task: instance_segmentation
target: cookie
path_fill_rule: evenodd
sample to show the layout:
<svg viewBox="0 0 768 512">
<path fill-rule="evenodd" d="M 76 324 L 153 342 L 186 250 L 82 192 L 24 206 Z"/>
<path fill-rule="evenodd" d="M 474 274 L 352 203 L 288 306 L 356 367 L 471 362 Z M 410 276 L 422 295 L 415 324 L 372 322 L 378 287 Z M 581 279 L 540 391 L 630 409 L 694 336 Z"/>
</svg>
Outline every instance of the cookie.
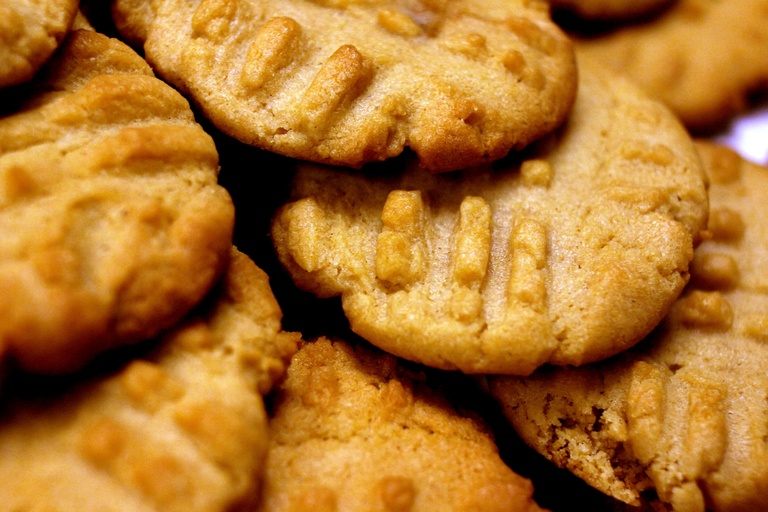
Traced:
<svg viewBox="0 0 768 512">
<path fill-rule="evenodd" d="M 25 90 L 0 91 L 2 105 L 18 107 L 0 118 L 0 306 L 0 351 L 28 370 L 44 372 L 72 371 L 103 350 L 149 338 L 178 321 L 206 294 L 224 268 L 232 241 L 234 211 L 230 195 L 217 184 L 218 156 L 213 140 L 197 123 L 186 99 L 153 75 L 148 65 L 125 44 L 90 30 L 75 30 L 65 42 L 63 47 Z"/>
<path fill-rule="evenodd" d="M 79 0 L 4 0 L 0 5 L 0 88 L 27 82 L 43 64 L 48 60 L 64 39 L 72 25 L 78 10 Z"/>
<path fill-rule="evenodd" d="M 579 96 L 567 125 L 520 156 L 497 164 L 437 176 L 405 161 L 380 167 L 377 173 L 344 173 L 338 169 L 303 163 L 296 171 L 290 200 L 278 209 L 272 221 L 272 238 L 280 261 L 298 287 L 322 297 L 339 296 L 353 331 L 394 355 L 444 369 L 459 369 L 468 373 L 504 373 L 526 375 L 545 362 L 578 365 L 618 353 L 641 339 L 659 322 L 688 279 L 688 266 L 698 232 L 705 226 L 707 210 L 706 179 L 692 141 L 675 117 L 660 103 L 649 99 L 628 83 L 587 62 L 581 62 Z"/>
<path fill-rule="evenodd" d="M 525 441 L 558 465 L 566 468 L 600 490 L 632 505 L 655 505 L 654 510 L 697 511 L 763 511 L 768 500 L 768 409 L 768 378 L 765 369 L 768 364 L 768 229 L 764 223 L 765 200 L 768 195 L 768 169 L 745 161 L 726 147 L 700 142 L 699 148 L 711 178 L 710 238 L 697 248 L 690 285 L 655 332 L 628 352 L 606 362 L 577 369 L 558 369 L 534 374 L 525 380 L 508 377 L 494 378 L 490 386 L 509 419 Z"/>
<path fill-rule="evenodd" d="M 566 12 L 584 20 L 597 21 L 628 21 L 652 14 L 671 4 L 677 0 L 558 0 L 549 0 L 550 4 L 554 10 Z"/>
<path fill-rule="evenodd" d="M 478 417 L 457 410 L 438 384 L 438 377 L 425 374 L 423 368 L 407 364 L 366 344 L 352 344 L 336 339 L 322 338 L 304 345 L 293 358 L 286 378 L 275 396 L 276 409 L 270 421 L 271 440 L 259 511 L 335 510 L 340 511 L 450 510 L 461 511 L 541 511 L 532 498 L 533 488 L 530 481 L 513 472 L 500 458 L 490 430 Z"/>
<path fill-rule="evenodd" d="M 147 58 L 159 75 L 190 96 L 217 128 L 242 141 L 287 156 L 335 165 L 355 167 L 399 155 L 406 146 L 415 152 L 423 166 L 435 172 L 448 171 L 497 159 L 547 134 L 565 120 L 574 99 L 577 76 L 571 42 L 552 21 L 544 2 L 498 0 L 346 2 L 307 0 L 165 0 L 151 4 L 135 0 L 113 0 L 115 24 L 127 39 L 142 43 Z"/>
<path fill-rule="evenodd" d="M 768 59 L 760 57 L 768 53 L 768 2 L 764 0 L 749 0 L 737 2 L 725 2 L 690 0 L 680 0 L 660 16 L 591 37 L 574 33 L 578 50 L 629 76 L 648 93 L 660 99 L 672 109 L 694 133 L 703 134 L 715 131 L 736 114 L 744 112 L 749 104 L 749 94 L 765 90 L 768 83 Z"/>
<path fill-rule="evenodd" d="M 281 313 L 263 271 L 244 255 L 234 251 L 227 273 L 200 308 L 173 329 L 126 360 L 100 361 L 99 366 L 62 384 L 58 379 L 20 376 L 7 387 L 0 402 L 0 444 L 4 450 L 0 462 L 0 506 L 1 510 L 114 511 L 229 511 L 238 506 L 254 505 L 268 447 L 268 428 L 263 396 L 283 375 L 289 359 L 297 347 L 298 335 L 280 330 Z"/>
</svg>

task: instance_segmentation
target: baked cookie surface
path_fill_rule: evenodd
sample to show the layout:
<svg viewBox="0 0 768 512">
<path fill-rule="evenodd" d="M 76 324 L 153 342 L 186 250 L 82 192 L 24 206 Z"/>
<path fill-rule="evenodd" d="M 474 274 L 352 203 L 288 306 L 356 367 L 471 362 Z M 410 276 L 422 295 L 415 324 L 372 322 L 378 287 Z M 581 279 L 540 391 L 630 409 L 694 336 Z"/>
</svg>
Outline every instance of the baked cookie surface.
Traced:
<svg viewBox="0 0 768 512">
<path fill-rule="evenodd" d="M 642 23 L 634 24 L 592 37 L 574 37 L 578 51 L 588 54 L 608 66 L 629 76 L 648 93 L 662 100 L 681 118 L 687 127 L 697 133 L 711 133 L 733 116 L 746 110 L 750 94 L 765 90 L 768 83 L 768 59 L 764 58 L 768 51 L 768 2 L 764 0 L 751 0 L 735 2 L 717 1 L 680 0 L 659 16 Z"/>
<path fill-rule="evenodd" d="M 47 61 L 62 42 L 69 31 L 78 10 L 79 0 L 4 0 L 0 5 L 0 87 L 19 84 L 32 78 L 36 71 Z"/>
<path fill-rule="evenodd" d="M 287 377 L 276 393 L 274 417 L 270 421 L 271 441 L 259 511 L 396 511 L 491 511 L 532 512 L 541 510 L 532 499 L 533 487 L 529 481 L 513 472 L 500 458 L 491 432 L 478 417 L 460 411 L 450 402 L 436 377 L 366 344 L 353 344 L 335 339 L 321 338 L 304 344 L 291 361 Z"/>
<path fill-rule="evenodd" d="M 654 510 L 699 511 L 760 511 L 768 501 L 768 377 L 765 371 L 768 360 L 768 230 L 763 219 L 768 192 L 768 169 L 749 163 L 727 148 L 702 141 L 698 146 L 711 178 L 710 238 L 697 248 L 690 283 L 659 328 L 648 338 L 615 359 L 577 369 L 554 369 L 537 373 L 524 380 L 507 377 L 492 380 L 491 387 L 514 427 L 528 443 L 559 466 L 568 468 L 597 489 L 633 505 L 657 505 Z"/>
<path fill-rule="evenodd" d="M 116 25 L 127 38 L 142 43 L 147 57 L 160 76 L 188 94 L 219 129 L 244 142 L 288 156 L 335 165 L 355 167 L 396 156 L 407 146 L 417 154 L 424 166 L 434 171 L 447 171 L 494 160 L 545 135 L 562 123 L 572 106 L 577 76 L 571 43 L 551 20 L 545 4 L 515 0 L 406 1 L 346 2 L 307 0 L 167 0 L 151 4 L 134 0 L 115 0 L 112 5 Z"/>
<path fill-rule="evenodd" d="M 198 309 L 161 337 L 142 346 L 69 377 L 10 376 L 0 398 L 0 445 L 4 448 L 0 460 L 0 510 L 100 511 L 229 511 L 255 502 L 268 446 L 268 427 L 263 397 L 282 376 L 298 344 L 298 334 L 281 331 L 281 311 L 271 291 L 266 275 L 247 257 L 233 249 L 228 271 Z"/>
<path fill-rule="evenodd" d="M 0 351 L 28 370 L 47 372 L 71 371 L 107 348 L 143 340 L 172 325 L 205 295 L 225 266 L 232 240 L 234 210 L 229 194 L 217 184 L 218 155 L 213 141 L 196 122 L 187 101 L 169 86 L 154 77 L 147 63 L 124 44 L 90 30 L 73 31 L 58 54 L 38 74 L 26 91 L 3 89 L 2 106 L 22 105 L 0 117 L 0 302 Z"/>
<path fill-rule="evenodd" d="M 690 137 L 665 107 L 641 94 L 629 84 L 586 63 L 581 66 L 580 92 L 568 125 L 516 160 L 435 176 L 413 165 L 386 165 L 374 173 L 350 173 L 315 165 L 300 165 L 293 182 L 291 200 L 278 210 L 272 221 L 272 237 L 279 259 L 298 287 L 322 297 L 339 296 L 352 330 L 386 351 L 431 366 L 473 373 L 527 374 L 546 362 L 578 365 L 615 354 L 641 339 L 656 325 L 683 288 L 695 238 L 707 219 L 706 179 Z"/>
</svg>

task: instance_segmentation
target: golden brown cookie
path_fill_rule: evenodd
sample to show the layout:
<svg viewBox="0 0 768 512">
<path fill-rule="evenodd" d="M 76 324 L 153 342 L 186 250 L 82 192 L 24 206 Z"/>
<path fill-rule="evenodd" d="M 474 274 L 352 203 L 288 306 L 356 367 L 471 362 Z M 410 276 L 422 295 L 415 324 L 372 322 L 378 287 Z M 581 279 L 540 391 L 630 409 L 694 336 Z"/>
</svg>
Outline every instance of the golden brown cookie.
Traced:
<svg viewBox="0 0 768 512">
<path fill-rule="evenodd" d="M 388 159 L 411 147 L 424 166 L 438 173 L 494 160 L 547 134 L 563 122 L 573 103 L 577 76 L 571 43 L 551 20 L 545 3 L 519 0 L 399 1 L 356 2 L 313 0 L 163 0 L 150 4 L 136 0 L 113 0 L 115 23 L 128 40 L 142 42 L 147 58 L 161 76 L 188 94 L 219 129 L 240 140 L 291 157 L 356 168 L 367 162 Z"/>
<path fill-rule="evenodd" d="M 747 109 L 749 94 L 761 90 L 765 91 L 768 83 L 768 60 L 764 57 L 768 52 L 768 0 L 723 1 L 679 0 L 660 16 L 592 37 L 576 37 L 578 50 L 631 77 L 647 92 L 665 102 L 684 122 L 689 129 L 699 133 L 710 132 L 720 127 L 727 119 Z"/>
<path fill-rule="evenodd" d="M 541 510 L 532 499 L 532 483 L 511 470 L 500 458 L 490 430 L 478 417 L 455 409 L 432 376 L 426 375 L 422 368 L 407 364 L 370 346 L 320 338 L 303 346 L 292 360 L 286 379 L 275 396 L 276 410 L 270 422 L 271 440 L 259 511 L 430 511 L 486 511 L 531 512 Z"/>
<path fill-rule="evenodd" d="M 618 353 L 643 338 L 658 322 L 686 284 L 694 240 L 706 221 L 707 199 L 705 177 L 690 137 L 668 110 L 622 80 L 593 65 L 582 63 L 579 96 L 567 126 L 519 158 L 451 174 L 433 175 L 415 166 L 387 166 L 378 173 L 342 173 L 339 169 L 303 164 L 297 171 L 290 200 L 273 218 L 272 237 L 280 260 L 300 288 L 324 297 L 339 295 L 353 330 L 385 351 L 435 367 L 474 373 L 527 374 L 546 362 L 579 365 Z"/>
<path fill-rule="evenodd" d="M 234 251 L 226 277 L 194 314 L 127 360 L 99 361 L 100 366 L 67 382 L 36 377 L 11 377 L 0 401 L 0 479 L 0 510 L 54 510 L 62 512 L 153 511 L 226 512 L 255 502 L 268 446 L 268 425 L 262 397 L 282 375 L 298 344 L 298 334 L 281 331 L 281 314 L 264 273 L 242 254 Z"/>
<path fill-rule="evenodd" d="M 232 241 L 234 210 L 229 194 L 217 184 L 218 155 L 211 137 L 197 124 L 187 101 L 169 86 L 154 77 L 148 65 L 125 44 L 87 29 L 72 32 L 62 49 L 25 90 L 0 91 L 2 105 L 18 107 L 0 119 L 0 331 L 0 344 L 18 364 L 33 371 L 54 372 L 72 370 L 104 349 L 145 339 L 172 325 L 205 295 L 224 267 Z"/>
<path fill-rule="evenodd" d="M 601 491 L 634 505 L 656 504 L 654 510 L 734 512 L 763 511 L 768 501 L 768 379 L 768 231 L 765 221 L 765 207 L 768 196 L 768 169 L 747 162 L 725 147 L 702 142 L 698 145 L 712 182 L 710 193 L 712 208 L 709 224 L 711 238 L 697 247 L 689 286 L 657 330 L 630 351 L 604 363 L 577 369 L 558 369 L 534 374 L 525 380 L 508 377 L 493 379 L 491 387 L 513 425 L 528 443 L 558 465 L 567 468 Z"/>
<path fill-rule="evenodd" d="M 0 5 L 0 88 L 21 83 L 31 79 L 37 70 L 47 61 L 62 42 L 72 25 L 78 10 L 79 0 L 4 0 Z"/>
</svg>

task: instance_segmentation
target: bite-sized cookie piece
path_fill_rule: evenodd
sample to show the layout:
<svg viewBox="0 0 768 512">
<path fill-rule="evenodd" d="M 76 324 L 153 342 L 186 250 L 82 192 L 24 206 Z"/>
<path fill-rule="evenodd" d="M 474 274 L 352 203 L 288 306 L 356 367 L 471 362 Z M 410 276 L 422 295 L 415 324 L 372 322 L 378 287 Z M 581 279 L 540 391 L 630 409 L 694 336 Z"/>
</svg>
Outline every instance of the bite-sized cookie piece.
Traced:
<svg viewBox="0 0 768 512">
<path fill-rule="evenodd" d="M 711 178 L 710 239 L 698 246 L 693 263 L 691 282 L 656 332 L 631 350 L 603 363 L 576 369 L 553 369 L 534 374 L 525 380 L 509 377 L 493 378 L 491 388 L 504 407 L 507 416 L 526 442 L 558 465 L 569 469 L 597 489 L 633 505 L 655 505 L 655 510 L 734 512 L 763 511 L 768 501 L 768 383 L 768 229 L 765 222 L 765 206 L 768 195 L 768 170 L 743 160 L 729 149 L 703 142 L 698 146 Z"/>
<path fill-rule="evenodd" d="M 353 2 L 316 0 L 164 0 L 151 3 L 135 0 L 113 0 L 115 24 L 129 40 L 142 42 L 148 60 L 162 77 L 188 94 L 219 129 L 240 140 L 284 155 L 329 164 L 358 167 L 367 162 L 388 159 L 411 147 L 424 166 L 437 173 L 497 159 L 547 134 L 563 122 L 573 103 L 577 78 L 572 45 L 550 17 L 546 3 L 521 0 L 400 1 Z"/>
<path fill-rule="evenodd" d="M 63 512 L 152 511 L 207 512 L 235 510 L 235 506 L 254 505 L 268 447 L 268 427 L 263 397 L 284 374 L 288 361 L 298 347 L 299 335 L 281 330 L 281 311 L 273 295 L 266 275 L 246 256 L 233 250 L 228 272 L 198 309 L 173 329 L 126 359 L 100 361 L 100 366 L 68 379 L 12 375 L 0 401 L 0 480 L 0 510 L 54 510 Z"/>
<path fill-rule="evenodd" d="M 654 13 L 678 0 L 549 0 L 550 5 L 556 10 L 562 10 L 571 13 L 584 20 L 607 21 L 626 21 Z"/>
<path fill-rule="evenodd" d="M 640 23 L 590 37 L 583 34 L 575 38 L 578 50 L 629 76 L 647 92 L 665 102 L 683 121 L 688 128 L 697 133 L 710 132 L 717 129 L 730 118 L 746 109 L 749 95 L 768 87 L 768 4 L 766 0 L 718 1 L 680 0 L 661 15 Z"/>
<path fill-rule="evenodd" d="M 274 417 L 270 421 L 271 440 L 259 511 L 434 511 L 486 511 L 531 512 L 541 510 L 532 499 L 533 488 L 530 481 L 513 472 L 500 458 L 490 430 L 477 416 L 455 409 L 434 377 L 425 374 L 423 369 L 403 362 L 370 346 L 321 338 L 303 345 L 291 362 L 286 379 L 276 393 Z"/>
<path fill-rule="evenodd" d="M 78 10 L 79 0 L 4 0 L 0 5 L 0 88 L 28 81 L 49 58 L 60 45 L 71 28 Z"/>
<path fill-rule="evenodd" d="M 125 44 L 90 30 L 76 30 L 69 37 L 60 51 L 39 73 L 28 88 L 0 91 L 0 105 L 22 105 L 0 119 L 0 333 L 0 350 L 29 370 L 46 372 L 71 371 L 104 349 L 149 338 L 179 320 L 206 294 L 224 267 L 232 241 L 234 211 L 230 195 L 217 184 L 218 153 L 211 137 L 197 124 L 187 101 L 171 87 L 154 77 L 148 65 Z"/>
<path fill-rule="evenodd" d="M 388 166 L 378 174 L 343 173 L 338 169 L 305 164 L 297 169 L 290 202 L 280 208 L 273 219 L 272 236 L 279 258 L 299 287 L 323 297 L 339 295 L 353 330 L 385 351 L 435 367 L 474 373 L 527 374 L 546 362 L 578 365 L 613 355 L 640 340 L 657 324 L 685 286 L 697 233 L 705 227 L 707 208 L 706 180 L 690 136 L 662 104 L 648 99 L 631 85 L 593 65 L 581 63 L 579 96 L 568 124 L 521 157 L 456 173 L 432 175 L 417 167 Z"/>
</svg>

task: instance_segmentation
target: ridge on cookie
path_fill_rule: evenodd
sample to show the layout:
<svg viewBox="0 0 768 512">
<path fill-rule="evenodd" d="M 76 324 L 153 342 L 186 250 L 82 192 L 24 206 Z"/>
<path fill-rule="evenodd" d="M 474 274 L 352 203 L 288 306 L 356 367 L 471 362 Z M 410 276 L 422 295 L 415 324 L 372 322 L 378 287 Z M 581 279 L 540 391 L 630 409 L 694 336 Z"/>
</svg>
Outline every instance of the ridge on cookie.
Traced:
<svg viewBox="0 0 768 512">
<path fill-rule="evenodd" d="M 226 271 L 207 296 L 190 314 L 159 336 L 120 354 L 110 354 L 79 374 L 54 377 L 14 373 L 0 403 L 0 445 L 4 451 L 0 463 L 0 511 L 43 510 L 99 512 L 135 511 L 140 512 L 221 512 L 254 507 L 268 449 L 269 429 L 264 397 L 281 379 L 301 337 L 281 329 L 281 313 L 264 272 L 233 246 Z"/>
<path fill-rule="evenodd" d="M 671 511 L 756 512 L 764 510 L 768 499 L 768 453 L 765 442 L 768 420 L 766 408 L 768 351 L 765 343 L 768 332 L 768 276 L 766 272 L 768 230 L 763 220 L 768 182 L 768 169 L 742 159 L 729 148 L 701 140 L 696 143 L 711 180 L 710 196 L 712 208 L 705 241 L 696 249 L 689 285 L 654 332 L 635 347 L 609 360 L 580 368 L 552 368 L 530 375 L 527 380 L 508 377 L 491 378 L 490 388 L 524 441 L 561 467 L 565 467 L 601 491 L 631 505 Z"/>
<path fill-rule="evenodd" d="M 218 129 L 244 142 L 291 157 L 327 164 L 359 168 L 369 162 L 391 159 L 410 147 L 424 167 L 434 172 L 451 171 L 495 160 L 548 134 L 565 121 L 575 97 L 577 73 L 571 42 L 550 18 L 546 4 L 537 1 L 501 0 L 336 2 L 299 0 L 165 0 L 146 7 L 138 0 L 115 0 L 111 7 L 118 28 L 124 36 L 144 48 L 146 58 L 160 76 L 187 94 Z"/>
<path fill-rule="evenodd" d="M 543 363 L 579 365 L 618 353 L 641 339 L 659 322 L 688 279 L 688 265 L 707 216 L 706 179 L 689 135 L 667 109 L 596 65 L 582 62 L 579 96 L 567 126 L 520 157 L 452 174 L 433 175 L 406 159 L 379 168 L 378 174 L 348 172 L 312 164 L 299 165 L 292 186 L 292 196 L 273 218 L 272 238 L 280 260 L 298 287 L 322 297 L 339 296 L 353 331 L 387 351 L 432 366 L 474 373 L 528 374 Z"/>
<path fill-rule="evenodd" d="M 146 62 L 125 44 L 89 29 L 72 31 L 57 54 L 24 89 L 9 97 L 23 102 L 0 120 L 0 353 L 27 370 L 50 373 L 75 371 L 102 351 L 148 339 L 174 324 L 202 299 L 226 266 L 234 222 L 234 208 L 228 192 L 217 184 L 219 154 L 212 139 L 196 121 L 188 102 L 168 85 L 155 77 Z"/>
</svg>

